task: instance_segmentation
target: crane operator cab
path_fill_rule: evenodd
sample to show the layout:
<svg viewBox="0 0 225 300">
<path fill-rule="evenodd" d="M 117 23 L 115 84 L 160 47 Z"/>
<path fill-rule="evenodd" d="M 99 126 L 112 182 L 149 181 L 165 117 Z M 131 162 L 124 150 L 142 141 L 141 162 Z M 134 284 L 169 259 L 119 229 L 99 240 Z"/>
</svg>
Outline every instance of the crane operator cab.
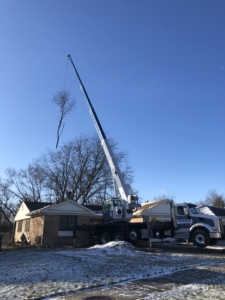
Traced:
<svg viewBox="0 0 225 300">
<path fill-rule="evenodd" d="M 129 203 L 125 200 L 118 198 L 113 198 L 106 200 L 103 205 L 103 218 L 104 220 L 113 221 L 129 221 L 132 217 L 132 215 L 133 211 L 137 209 L 137 207 L 140 207 L 141 205 L 137 203 L 137 198 L 136 200 L 136 204 L 132 201 Z"/>
<path fill-rule="evenodd" d="M 103 205 L 103 219 L 106 220 L 117 220 L 121 221 L 123 216 L 123 213 L 122 200 L 118 198 L 112 198 L 107 200 L 106 200 Z"/>
</svg>

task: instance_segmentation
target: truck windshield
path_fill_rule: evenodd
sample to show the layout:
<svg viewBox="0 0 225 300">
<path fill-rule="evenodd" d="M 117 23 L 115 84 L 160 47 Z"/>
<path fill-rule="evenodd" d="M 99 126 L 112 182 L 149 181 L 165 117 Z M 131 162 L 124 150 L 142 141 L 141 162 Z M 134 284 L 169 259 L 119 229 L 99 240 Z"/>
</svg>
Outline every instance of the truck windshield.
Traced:
<svg viewBox="0 0 225 300">
<path fill-rule="evenodd" d="M 190 210 L 193 214 L 200 214 L 200 212 L 197 207 L 197 206 L 189 204 L 188 205 L 188 206 Z"/>
</svg>

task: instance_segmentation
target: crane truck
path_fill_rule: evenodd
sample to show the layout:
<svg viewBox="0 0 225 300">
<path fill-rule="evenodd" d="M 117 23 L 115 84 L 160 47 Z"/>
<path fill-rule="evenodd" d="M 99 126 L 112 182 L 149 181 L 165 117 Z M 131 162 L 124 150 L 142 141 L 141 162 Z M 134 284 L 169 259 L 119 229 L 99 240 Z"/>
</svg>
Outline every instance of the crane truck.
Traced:
<svg viewBox="0 0 225 300">
<path fill-rule="evenodd" d="M 97 132 L 108 163 L 110 167 L 113 179 L 116 184 L 120 194 L 120 198 L 116 197 L 105 200 L 103 204 L 103 221 L 101 224 L 89 225 L 77 225 L 75 231 L 88 231 L 93 235 L 98 237 L 98 243 L 103 244 L 113 240 L 116 241 L 127 240 L 135 245 L 139 239 L 147 241 L 151 237 L 160 239 L 169 237 L 173 237 L 181 239 L 188 239 L 193 242 L 197 247 L 205 247 L 214 243 L 224 235 L 222 223 L 222 220 L 215 216 L 203 215 L 196 217 L 196 210 L 195 205 L 191 205 L 184 203 L 178 206 L 174 204 L 173 200 L 165 200 L 166 217 L 153 220 L 152 216 L 149 212 L 149 219 L 144 222 L 132 222 L 132 216 L 139 210 L 141 210 L 141 205 L 138 201 L 138 196 L 130 194 L 120 170 L 112 150 L 88 95 L 70 55 L 66 57 L 71 63 L 85 98 L 91 116 Z M 179 215 L 179 210 L 183 209 L 183 213 Z"/>
</svg>

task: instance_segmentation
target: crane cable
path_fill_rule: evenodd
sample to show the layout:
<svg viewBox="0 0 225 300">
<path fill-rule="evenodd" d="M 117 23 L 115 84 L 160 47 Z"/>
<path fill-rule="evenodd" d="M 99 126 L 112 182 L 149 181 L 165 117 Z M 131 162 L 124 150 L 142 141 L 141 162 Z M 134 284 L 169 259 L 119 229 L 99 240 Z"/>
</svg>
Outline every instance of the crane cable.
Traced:
<svg viewBox="0 0 225 300">
<path fill-rule="evenodd" d="M 68 63 L 68 59 L 67 62 L 65 75 L 64 87 L 64 91 L 66 89 L 67 79 Z"/>
</svg>

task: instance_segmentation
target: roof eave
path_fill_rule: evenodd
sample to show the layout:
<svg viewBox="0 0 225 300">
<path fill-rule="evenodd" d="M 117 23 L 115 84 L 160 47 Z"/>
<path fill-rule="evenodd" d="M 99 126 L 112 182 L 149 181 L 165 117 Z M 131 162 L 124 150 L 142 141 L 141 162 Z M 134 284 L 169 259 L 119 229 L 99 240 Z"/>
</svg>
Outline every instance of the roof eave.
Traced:
<svg viewBox="0 0 225 300">
<path fill-rule="evenodd" d="M 34 211 L 36 212 L 32 212 L 25 215 L 32 217 L 36 217 L 46 215 L 68 215 L 85 216 L 93 216 L 96 214 L 93 212 L 77 212 L 75 213 L 70 211 L 56 212 L 50 212 L 38 211 Z"/>
</svg>

